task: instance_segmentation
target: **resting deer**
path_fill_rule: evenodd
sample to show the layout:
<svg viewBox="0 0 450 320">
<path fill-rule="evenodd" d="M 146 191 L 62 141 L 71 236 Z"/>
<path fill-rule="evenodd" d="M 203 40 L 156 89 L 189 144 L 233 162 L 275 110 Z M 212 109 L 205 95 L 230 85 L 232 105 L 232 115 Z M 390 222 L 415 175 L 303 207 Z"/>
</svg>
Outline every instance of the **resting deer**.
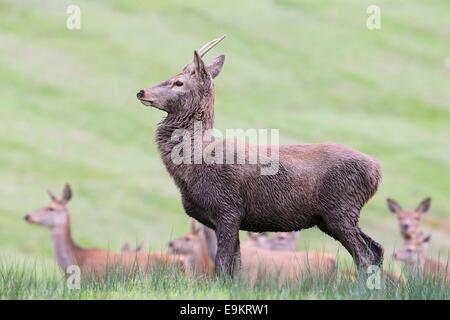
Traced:
<svg viewBox="0 0 450 320">
<path fill-rule="evenodd" d="M 250 237 L 242 243 L 241 250 L 242 275 L 250 280 L 250 284 L 258 280 L 266 277 L 277 280 L 280 284 L 285 283 L 290 283 L 308 276 L 317 277 L 327 277 L 335 274 L 337 265 L 335 257 L 329 254 L 320 252 L 312 251 L 307 252 L 305 251 L 277 251 L 260 248 L 257 239 Z"/>
<path fill-rule="evenodd" d="M 266 233 L 262 233 L 248 232 L 248 236 L 253 239 L 259 248 L 275 251 L 288 251 L 293 252 L 297 251 L 297 232 L 277 232 L 273 234 L 270 238 Z"/>
<path fill-rule="evenodd" d="M 217 138 L 212 135 L 215 97 L 213 79 L 218 76 L 223 66 L 225 58 L 222 54 L 207 65 L 201 58 L 224 37 L 210 42 L 194 53 L 194 59 L 174 76 L 161 83 L 138 92 L 136 97 L 145 105 L 160 109 L 168 114 L 157 127 L 156 140 L 163 163 L 181 192 L 182 204 L 187 214 L 216 231 L 218 247 L 215 264 L 219 276 L 224 274 L 232 276 L 235 269 L 239 269 L 239 230 L 261 232 L 297 231 L 315 226 L 341 243 L 352 256 L 357 266 L 363 268 L 369 265 L 381 265 L 383 257 L 383 247 L 360 230 L 358 223 L 361 209 L 377 190 L 382 174 L 378 161 L 369 156 L 346 147 L 332 143 L 286 145 L 268 147 L 269 162 L 265 156 L 254 164 L 247 161 L 251 150 L 261 150 L 267 147 Z M 183 161 L 174 161 L 173 155 L 180 150 L 180 142 L 190 147 L 182 151 Z M 233 163 L 229 163 L 222 156 L 231 152 Z M 245 164 L 236 163 L 240 155 L 245 155 Z M 267 167 L 279 169 L 268 175 Z"/>
<path fill-rule="evenodd" d="M 139 253 L 123 254 L 101 249 L 88 249 L 82 248 L 76 244 L 72 238 L 71 231 L 69 210 L 67 205 L 73 195 L 70 186 L 66 185 L 64 189 L 62 198 L 60 200 L 50 192 L 51 203 L 47 206 L 30 213 L 25 216 L 25 220 L 30 223 L 45 226 L 50 229 L 54 251 L 58 264 L 65 274 L 68 267 L 74 265 L 78 266 L 81 270 L 81 274 L 87 278 L 97 279 L 106 276 L 109 270 L 116 268 L 125 272 L 135 272 L 139 270 L 145 272 L 150 270 L 157 265 L 159 268 L 169 267 L 178 268 L 186 272 L 190 271 L 186 260 L 183 256 L 158 253 L 144 254 Z"/>
<path fill-rule="evenodd" d="M 260 232 L 262 233 L 254 232 L 247 232 L 248 239 L 249 238 L 251 238 L 259 248 L 270 250 L 270 241 L 269 236 L 267 232 Z"/>
<path fill-rule="evenodd" d="M 427 257 L 427 249 L 432 235 L 424 235 L 423 233 L 419 233 L 413 238 L 408 238 L 402 248 L 394 252 L 393 257 L 397 260 L 403 262 L 408 268 L 414 268 L 418 271 L 423 272 L 424 275 L 430 275 L 433 279 L 444 276 L 447 282 L 450 281 L 450 266 L 449 261 L 441 260 L 437 261 Z"/>
<path fill-rule="evenodd" d="M 276 280 L 281 284 L 287 282 L 291 282 L 307 275 L 317 276 L 327 276 L 336 270 L 336 261 L 333 256 L 327 254 L 315 252 L 299 252 L 295 253 L 289 252 L 277 252 L 261 249 L 258 243 L 258 239 L 254 237 L 248 237 L 250 238 L 241 245 L 241 255 L 242 263 L 241 276 L 252 284 L 259 280 L 266 278 Z M 196 270 L 205 275 L 211 275 L 213 272 L 213 263 L 208 254 L 208 249 L 209 243 L 205 238 L 204 233 L 208 228 L 193 221 L 191 232 L 174 240 L 169 243 L 170 253 L 186 255 L 191 262 L 189 264 L 197 266 Z"/>
<path fill-rule="evenodd" d="M 136 246 L 135 249 L 131 250 L 128 242 L 126 242 L 122 245 L 121 250 L 122 253 L 139 252 L 143 252 L 144 250 L 143 244 L 142 243 Z"/>
<path fill-rule="evenodd" d="M 388 198 L 387 201 L 388 207 L 391 211 L 397 215 L 401 234 L 404 240 L 415 239 L 419 231 L 420 222 L 423 215 L 428 212 L 431 202 L 431 198 L 427 198 L 423 200 L 415 210 L 403 210 L 400 206 L 395 200 Z"/>
<path fill-rule="evenodd" d="M 191 267 L 192 271 L 198 275 L 210 276 L 214 274 L 214 264 L 209 255 L 207 241 L 203 233 L 200 225 L 193 220 L 191 228 L 191 232 L 174 240 L 169 243 L 169 252 L 173 254 L 183 255 L 187 258 Z"/>
</svg>

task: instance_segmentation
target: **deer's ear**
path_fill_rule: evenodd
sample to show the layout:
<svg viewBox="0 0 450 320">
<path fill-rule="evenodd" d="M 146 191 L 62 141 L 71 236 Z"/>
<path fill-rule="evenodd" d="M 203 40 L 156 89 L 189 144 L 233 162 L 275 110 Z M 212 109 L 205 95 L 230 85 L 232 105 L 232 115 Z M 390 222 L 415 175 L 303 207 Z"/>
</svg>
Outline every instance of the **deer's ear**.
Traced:
<svg viewBox="0 0 450 320">
<path fill-rule="evenodd" d="M 419 205 L 416 209 L 417 212 L 421 214 L 422 214 L 426 213 L 429 209 L 431 204 L 431 198 L 427 197 L 429 198 L 424 199 Z"/>
<path fill-rule="evenodd" d="M 49 196 L 53 202 L 59 202 L 59 201 L 55 195 L 49 190 L 47 190 L 47 192 Z"/>
<path fill-rule="evenodd" d="M 195 49 L 194 53 L 194 57 L 193 62 L 196 73 L 201 76 L 206 76 L 207 74 L 206 66 L 205 65 L 202 59 L 197 51 Z"/>
<path fill-rule="evenodd" d="M 255 232 L 247 232 L 247 235 L 249 239 L 251 239 L 256 240 L 258 236 L 259 235 Z"/>
<path fill-rule="evenodd" d="M 207 68 L 212 77 L 213 78 L 217 77 L 220 73 L 222 69 L 225 60 L 225 56 L 223 55 L 219 55 L 221 56 L 216 57 L 212 62 L 208 64 Z"/>
<path fill-rule="evenodd" d="M 388 208 L 389 208 L 391 212 L 396 213 L 402 212 L 400 211 L 402 210 L 401 208 L 395 200 L 388 198 L 387 201 Z"/>
<path fill-rule="evenodd" d="M 200 223 L 193 219 L 192 220 L 191 225 L 191 229 L 193 234 L 199 234 L 201 230 L 201 228 Z"/>
<path fill-rule="evenodd" d="M 67 203 L 71 200 L 72 196 L 72 191 L 70 185 L 66 183 L 65 187 L 64 187 L 62 199 L 62 203 L 66 204 Z"/>
</svg>

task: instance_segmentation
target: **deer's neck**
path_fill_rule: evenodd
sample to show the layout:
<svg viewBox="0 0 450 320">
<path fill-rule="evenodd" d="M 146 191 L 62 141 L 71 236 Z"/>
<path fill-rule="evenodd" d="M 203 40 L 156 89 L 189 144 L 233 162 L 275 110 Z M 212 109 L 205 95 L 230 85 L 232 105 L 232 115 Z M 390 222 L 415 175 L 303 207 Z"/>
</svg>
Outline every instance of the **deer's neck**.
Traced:
<svg viewBox="0 0 450 320">
<path fill-rule="evenodd" d="M 66 272 L 68 266 L 73 265 L 78 265 L 77 256 L 80 249 L 74 242 L 71 235 L 70 222 L 69 220 L 67 224 L 68 225 L 55 227 L 51 230 L 51 234 L 53 245 L 54 251 L 58 264 L 63 271 Z"/>
<path fill-rule="evenodd" d="M 189 257 L 189 262 L 191 266 L 194 270 L 196 272 L 203 275 L 212 273 L 214 268 L 211 260 L 208 254 L 206 244 L 202 243 L 202 244 L 194 254 Z"/>
<path fill-rule="evenodd" d="M 156 136 L 156 140 L 161 157 L 170 174 L 174 177 L 177 182 L 185 180 L 183 178 L 189 169 L 191 164 L 199 164 L 199 162 L 203 162 L 202 155 L 205 144 L 203 142 L 205 138 L 205 132 L 213 128 L 214 114 L 214 95 L 212 94 L 204 99 L 199 105 L 191 106 L 189 114 L 170 114 L 159 124 Z M 188 148 L 191 154 L 182 159 L 190 159 L 181 163 L 174 163 L 173 156 L 173 151 L 177 150 L 175 155 L 180 155 L 179 150 L 181 150 L 181 154 L 185 155 Z M 201 154 L 197 151 L 200 145 Z"/>
</svg>

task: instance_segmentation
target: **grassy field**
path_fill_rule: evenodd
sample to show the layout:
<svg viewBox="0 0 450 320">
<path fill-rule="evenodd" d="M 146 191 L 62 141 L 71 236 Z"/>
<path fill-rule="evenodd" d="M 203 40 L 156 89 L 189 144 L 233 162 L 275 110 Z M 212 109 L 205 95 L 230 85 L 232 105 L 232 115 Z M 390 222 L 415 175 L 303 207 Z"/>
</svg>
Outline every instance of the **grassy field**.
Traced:
<svg viewBox="0 0 450 320">
<path fill-rule="evenodd" d="M 53 269 L 41 261 L 35 261 L 31 264 L 4 262 L 0 258 L 0 297 L 6 299 L 160 299 L 336 299 L 450 299 L 450 293 L 444 279 L 441 275 L 433 279 L 427 276 L 422 276 L 406 272 L 402 283 L 393 282 L 388 279 L 381 280 L 379 289 L 368 289 L 365 279 L 352 280 L 349 273 L 338 271 L 338 277 L 322 275 L 320 277 L 308 275 L 281 287 L 272 281 L 259 281 L 254 285 L 250 285 L 243 279 L 220 282 L 210 279 L 191 279 L 173 270 L 155 271 L 148 276 L 141 273 L 133 276 L 125 276 L 122 270 L 111 270 L 110 275 L 103 282 L 90 283 L 82 280 L 80 289 L 68 289 L 61 273 Z M 384 268 L 391 270 L 390 266 Z"/>
<path fill-rule="evenodd" d="M 137 90 L 170 77 L 192 59 L 193 50 L 212 38 L 226 33 L 227 39 L 208 55 L 209 59 L 223 52 L 227 57 L 223 71 L 216 81 L 216 124 L 217 128 L 279 128 L 282 143 L 334 141 L 373 155 L 383 164 L 384 176 L 380 190 L 362 211 L 361 227 L 384 246 L 388 262 L 394 249 L 401 244 L 396 218 L 386 208 L 385 197 L 393 197 L 406 208 L 414 208 L 426 196 L 432 196 L 432 209 L 423 219 L 423 229 L 432 233 L 430 252 L 433 256 L 448 254 L 450 238 L 450 5 L 447 0 L 380 0 L 382 30 L 371 31 L 366 28 L 367 6 L 375 3 L 366 0 L 330 1 L 307 0 L 233 1 L 212 4 L 207 1 L 94 1 L 0 0 L 0 252 L 3 278 L 16 267 L 28 274 L 36 260 L 53 267 L 54 263 L 48 231 L 25 223 L 22 218 L 25 213 L 48 203 L 46 188 L 59 192 L 66 181 L 75 189 L 71 206 L 74 237 L 81 246 L 119 249 L 123 242 L 145 242 L 146 249 L 165 250 L 168 241 L 187 231 L 191 225 L 181 206 L 179 193 L 160 160 L 154 141 L 154 130 L 164 114 L 143 107 L 135 98 Z M 108 292 L 91 291 L 81 298 L 109 297 L 148 298 L 160 297 L 257 298 L 309 297 L 330 298 L 334 295 L 315 290 L 313 295 L 278 294 L 270 291 L 244 291 L 212 287 L 202 293 L 202 284 L 192 293 L 182 285 L 161 294 L 161 287 L 155 291 L 114 287 Z M 332 240 L 316 229 L 301 231 L 299 243 L 300 249 L 318 249 L 337 253 L 347 262 L 350 256 Z M 81 30 L 67 30 L 66 6 L 77 3 L 81 9 Z M 17 298 L 58 297 L 63 294 L 59 289 L 48 295 L 43 289 L 34 292 L 16 290 Z M 40 283 L 54 286 L 58 278 L 56 272 L 40 276 Z M 0 297 L 15 298 L 1 281 Z M 357 298 L 345 289 L 336 298 Z M 399 297 L 385 292 L 385 298 Z M 397 271 L 399 264 L 390 262 Z"/>
</svg>

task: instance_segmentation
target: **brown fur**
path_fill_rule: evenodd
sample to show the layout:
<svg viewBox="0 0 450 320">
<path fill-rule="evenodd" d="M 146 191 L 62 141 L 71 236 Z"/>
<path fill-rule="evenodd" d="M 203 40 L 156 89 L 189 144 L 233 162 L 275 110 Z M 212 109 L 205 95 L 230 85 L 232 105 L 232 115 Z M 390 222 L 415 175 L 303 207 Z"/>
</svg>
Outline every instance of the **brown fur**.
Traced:
<svg viewBox="0 0 450 320">
<path fill-rule="evenodd" d="M 224 61 L 224 56 L 220 56 L 207 66 L 195 51 L 193 62 L 185 67 L 182 72 L 164 82 L 139 92 L 137 96 L 142 103 L 166 111 L 168 116 L 158 125 L 156 140 L 162 160 L 181 192 L 183 206 L 188 215 L 216 230 L 218 245 L 216 268 L 218 272 L 232 275 L 239 262 L 239 230 L 256 231 L 294 231 L 317 226 L 324 232 L 341 242 L 353 257 L 359 267 L 382 264 L 383 247 L 362 232 L 358 225 L 360 211 L 366 202 L 375 194 L 381 179 L 381 169 L 379 163 L 371 157 L 346 147 L 331 143 L 288 145 L 281 145 L 279 149 L 279 172 L 273 175 L 261 175 L 262 164 L 208 164 L 203 161 L 198 164 L 173 164 L 170 154 L 179 141 L 171 140 L 176 129 L 184 129 L 193 134 L 195 120 L 201 122 L 203 131 L 213 128 L 214 110 L 214 91 L 213 78 L 219 74 Z M 222 144 L 226 151 L 226 141 L 213 138 L 215 144 Z M 239 144 L 239 148 L 248 148 L 249 144 Z"/>
</svg>

